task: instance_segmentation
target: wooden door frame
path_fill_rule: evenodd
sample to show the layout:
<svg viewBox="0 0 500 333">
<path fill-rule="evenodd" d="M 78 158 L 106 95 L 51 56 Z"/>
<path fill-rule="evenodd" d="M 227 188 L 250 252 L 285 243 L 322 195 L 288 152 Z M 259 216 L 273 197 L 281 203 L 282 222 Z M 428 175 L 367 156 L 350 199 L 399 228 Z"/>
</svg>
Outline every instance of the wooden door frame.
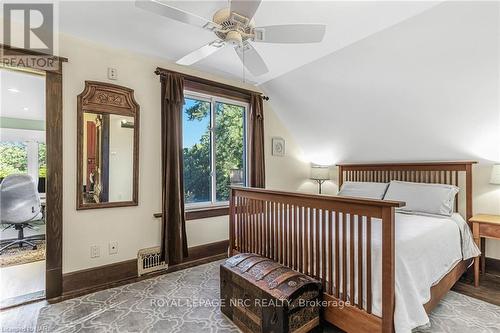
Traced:
<svg viewBox="0 0 500 333">
<path fill-rule="evenodd" d="M 33 56 L 49 58 L 57 64 L 58 69 L 52 70 L 47 69 L 33 68 L 27 63 L 17 67 L 18 69 L 45 73 L 46 122 L 46 157 L 47 163 L 46 186 L 47 199 L 46 206 L 46 278 L 45 299 L 59 298 L 62 294 L 62 255 L 63 201 L 63 112 L 62 89 L 62 79 L 63 63 L 68 62 L 66 58 L 49 55 L 18 48 L 13 48 L 7 45 L 0 44 L 1 60 L 10 56 Z M 16 67 L 4 66 L 15 70 Z"/>
</svg>

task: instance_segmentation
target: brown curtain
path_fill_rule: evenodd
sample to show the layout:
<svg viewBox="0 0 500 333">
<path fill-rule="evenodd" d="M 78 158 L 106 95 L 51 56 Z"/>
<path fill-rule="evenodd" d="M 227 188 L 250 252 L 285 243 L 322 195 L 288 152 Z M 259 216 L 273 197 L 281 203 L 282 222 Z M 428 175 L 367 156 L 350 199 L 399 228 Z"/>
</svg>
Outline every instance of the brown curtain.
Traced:
<svg viewBox="0 0 500 333">
<path fill-rule="evenodd" d="M 185 222 L 184 209 L 183 166 L 182 141 L 182 109 L 184 101 L 183 90 L 184 81 L 181 75 L 170 73 L 165 75 L 161 75 L 161 147 L 162 169 L 162 232 L 161 255 L 167 264 L 174 264 L 182 262 L 184 258 L 188 256 Z"/>
<path fill-rule="evenodd" d="M 265 173 L 264 150 L 264 126 L 263 103 L 262 95 L 258 94 L 252 94 L 250 102 L 250 119 L 249 148 L 250 170 L 250 186 L 264 188 L 265 186 Z"/>
</svg>

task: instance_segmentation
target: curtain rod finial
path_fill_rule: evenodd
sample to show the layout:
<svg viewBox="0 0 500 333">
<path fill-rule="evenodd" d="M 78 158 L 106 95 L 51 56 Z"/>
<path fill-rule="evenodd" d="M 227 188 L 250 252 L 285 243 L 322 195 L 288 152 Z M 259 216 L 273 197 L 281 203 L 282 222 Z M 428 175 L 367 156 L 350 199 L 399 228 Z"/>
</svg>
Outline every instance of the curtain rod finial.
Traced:
<svg viewBox="0 0 500 333">
<path fill-rule="evenodd" d="M 262 96 L 263 100 L 268 101 L 269 99 L 269 97 L 264 95 Z"/>
</svg>

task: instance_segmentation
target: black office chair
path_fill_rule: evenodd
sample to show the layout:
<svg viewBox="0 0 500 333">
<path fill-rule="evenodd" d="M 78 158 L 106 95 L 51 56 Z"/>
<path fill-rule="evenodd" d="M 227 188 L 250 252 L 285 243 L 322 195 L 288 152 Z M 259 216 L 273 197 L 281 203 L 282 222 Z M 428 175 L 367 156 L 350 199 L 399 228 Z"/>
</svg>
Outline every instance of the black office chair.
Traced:
<svg viewBox="0 0 500 333">
<path fill-rule="evenodd" d="M 14 228 L 18 231 L 18 239 L 11 242 L 0 248 L 0 253 L 12 246 L 18 244 L 20 248 L 25 244 L 30 245 L 34 251 L 37 247 L 35 243 L 24 239 L 24 228 L 33 228 L 29 223 L 42 219 L 40 200 L 37 188 L 31 176 L 24 174 L 14 174 L 6 177 L 0 185 L 0 219 L 2 224 L 9 225 L 3 229 Z"/>
</svg>

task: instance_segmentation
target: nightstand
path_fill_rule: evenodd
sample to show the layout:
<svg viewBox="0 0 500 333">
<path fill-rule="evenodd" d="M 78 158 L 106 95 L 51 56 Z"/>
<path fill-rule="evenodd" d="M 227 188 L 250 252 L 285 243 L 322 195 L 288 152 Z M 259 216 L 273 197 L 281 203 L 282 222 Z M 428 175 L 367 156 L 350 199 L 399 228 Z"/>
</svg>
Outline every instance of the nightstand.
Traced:
<svg viewBox="0 0 500 333">
<path fill-rule="evenodd" d="M 485 269 L 485 251 L 481 244 L 482 238 L 500 239 L 500 215 L 492 215 L 480 214 L 472 217 L 469 221 L 472 223 L 473 235 L 475 243 L 481 248 L 481 269 L 484 275 Z M 480 267 L 479 256 L 474 262 L 474 286 L 477 287 L 479 286 L 479 275 Z"/>
</svg>

